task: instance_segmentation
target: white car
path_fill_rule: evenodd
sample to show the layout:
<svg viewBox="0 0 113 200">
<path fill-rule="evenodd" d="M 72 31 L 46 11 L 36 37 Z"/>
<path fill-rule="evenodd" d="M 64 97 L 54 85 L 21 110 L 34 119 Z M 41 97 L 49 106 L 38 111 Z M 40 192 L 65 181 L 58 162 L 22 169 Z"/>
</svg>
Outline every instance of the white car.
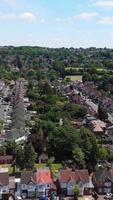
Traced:
<svg viewBox="0 0 113 200">
<path fill-rule="evenodd" d="M 106 199 L 108 199 L 112 197 L 113 195 L 112 193 L 108 193 L 103 197 Z"/>
<path fill-rule="evenodd" d="M 22 200 L 21 196 L 17 196 L 17 200 Z"/>
</svg>

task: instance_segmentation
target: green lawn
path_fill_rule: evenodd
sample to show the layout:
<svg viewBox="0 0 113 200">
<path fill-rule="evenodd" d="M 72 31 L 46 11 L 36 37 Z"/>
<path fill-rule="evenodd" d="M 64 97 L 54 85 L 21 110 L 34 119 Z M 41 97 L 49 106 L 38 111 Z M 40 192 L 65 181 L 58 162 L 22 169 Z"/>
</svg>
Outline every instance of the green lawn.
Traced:
<svg viewBox="0 0 113 200">
<path fill-rule="evenodd" d="M 72 82 L 73 81 L 82 81 L 82 76 L 80 75 L 74 75 L 72 76 L 66 76 L 66 78 L 70 78 Z"/>
<path fill-rule="evenodd" d="M 43 169 L 48 166 L 44 163 L 45 164 L 42 163 L 40 164 L 35 164 L 35 167 L 38 169 Z"/>
<path fill-rule="evenodd" d="M 58 174 L 60 169 L 62 168 L 62 164 L 60 163 L 58 164 L 52 164 L 51 169 L 55 177 L 57 177 Z M 13 167 L 9 164 L 5 165 L 0 165 L 0 169 L 3 168 L 9 169 L 8 170 L 9 174 L 12 174 L 14 171 L 13 172 Z M 49 166 L 46 165 L 48 164 L 42 164 L 44 163 L 40 164 L 35 164 L 35 168 L 38 169 L 43 169 Z M 20 170 L 19 169 L 15 167 L 15 173 L 16 172 L 20 172 Z"/>
<path fill-rule="evenodd" d="M 75 70 L 79 71 L 79 70 L 84 68 L 79 67 L 66 67 L 65 70 L 75 69 Z"/>
</svg>

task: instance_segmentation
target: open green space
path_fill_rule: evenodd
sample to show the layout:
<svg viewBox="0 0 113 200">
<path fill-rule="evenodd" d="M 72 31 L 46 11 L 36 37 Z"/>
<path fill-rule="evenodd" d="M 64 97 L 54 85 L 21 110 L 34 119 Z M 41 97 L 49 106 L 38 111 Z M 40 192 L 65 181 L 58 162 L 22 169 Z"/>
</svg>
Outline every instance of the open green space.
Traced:
<svg viewBox="0 0 113 200">
<path fill-rule="evenodd" d="M 66 78 L 70 78 L 71 81 L 82 81 L 82 76 L 80 75 L 74 75 L 70 76 L 66 76 Z"/>
</svg>

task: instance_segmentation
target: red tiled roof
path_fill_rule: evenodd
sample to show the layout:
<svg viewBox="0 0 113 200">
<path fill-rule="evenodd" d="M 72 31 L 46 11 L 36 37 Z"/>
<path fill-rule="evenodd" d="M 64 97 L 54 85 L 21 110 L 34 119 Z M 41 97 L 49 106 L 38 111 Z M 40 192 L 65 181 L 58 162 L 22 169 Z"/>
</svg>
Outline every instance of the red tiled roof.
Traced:
<svg viewBox="0 0 113 200">
<path fill-rule="evenodd" d="M 50 170 L 38 170 L 36 174 L 36 183 L 38 184 L 42 184 L 40 183 L 44 184 L 48 184 L 52 183 L 51 173 Z"/>
<path fill-rule="evenodd" d="M 70 169 L 66 170 L 61 170 L 60 173 L 60 181 L 61 183 L 65 183 L 69 181 L 70 178 L 73 182 L 76 182 L 80 180 L 84 181 L 85 182 L 89 182 L 89 175 L 88 170 L 77 170 L 73 171 Z"/>
</svg>

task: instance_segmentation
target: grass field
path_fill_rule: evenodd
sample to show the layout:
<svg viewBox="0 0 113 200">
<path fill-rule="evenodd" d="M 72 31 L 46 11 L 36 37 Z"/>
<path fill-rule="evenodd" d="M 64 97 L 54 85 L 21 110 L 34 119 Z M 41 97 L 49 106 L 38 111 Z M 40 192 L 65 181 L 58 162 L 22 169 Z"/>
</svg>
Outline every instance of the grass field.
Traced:
<svg viewBox="0 0 113 200">
<path fill-rule="evenodd" d="M 80 67 L 66 67 L 65 70 L 76 69 L 78 72 L 80 69 L 84 69 Z"/>
<path fill-rule="evenodd" d="M 65 70 L 74 69 L 76 69 L 78 72 L 80 69 L 84 69 L 86 68 L 76 67 L 66 67 Z M 105 71 L 106 72 L 110 70 L 103 68 L 96 68 L 96 70 L 102 72 L 100 71 Z M 113 70 L 111 70 L 109 71 L 113 71 Z M 89 69 L 90 69 L 90 68 L 89 67 Z"/>
<path fill-rule="evenodd" d="M 72 76 L 66 76 L 66 78 L 70 78 L 72 82 L 73 81 L 82 81 L 82 76 L 80 75 L 74 75 Z"/>
</svg>

